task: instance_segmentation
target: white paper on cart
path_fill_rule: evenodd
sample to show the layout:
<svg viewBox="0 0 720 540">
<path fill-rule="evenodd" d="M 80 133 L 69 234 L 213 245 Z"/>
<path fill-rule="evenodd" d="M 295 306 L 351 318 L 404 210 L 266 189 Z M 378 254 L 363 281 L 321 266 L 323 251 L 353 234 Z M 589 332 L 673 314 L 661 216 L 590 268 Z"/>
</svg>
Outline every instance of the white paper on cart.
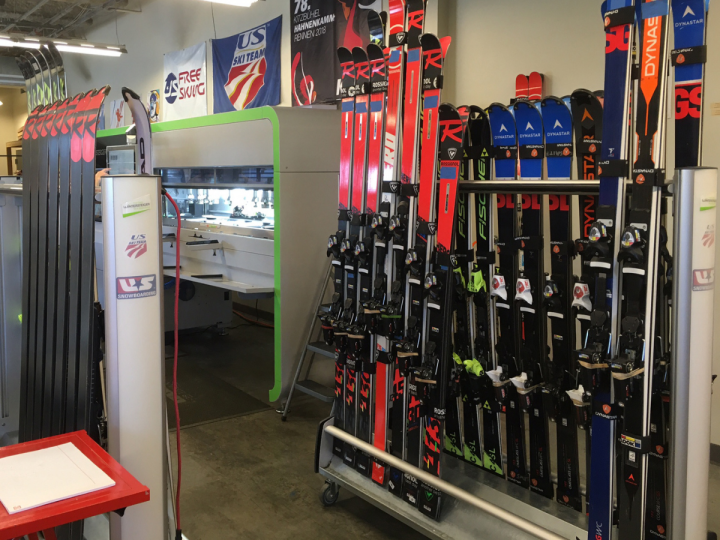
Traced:
<svg viewBox="0 0 720 540">
<path fill-rule="evenodd" d="M 7 457 L 0 459 L 0 501 L 10 515 L 55 502 L 114 486 L 115 482 L 70 442 L 57 446 Z"/>
</svg>

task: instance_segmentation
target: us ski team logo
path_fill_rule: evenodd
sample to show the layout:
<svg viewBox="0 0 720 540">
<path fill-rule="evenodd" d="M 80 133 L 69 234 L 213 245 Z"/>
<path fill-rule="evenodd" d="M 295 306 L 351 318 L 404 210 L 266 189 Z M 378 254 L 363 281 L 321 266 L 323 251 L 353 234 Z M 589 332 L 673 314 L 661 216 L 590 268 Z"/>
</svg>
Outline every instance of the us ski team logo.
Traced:
<svg viewBox="0 0 720 540">
<path fill-rule="evenodd" d="M 147 252 L 147 243 L 145 234 L 140 234 L 136 235 L 132 235 L 131 239 L 126 248 L 125 252 L 128 257 L 137 259 Z"/>
<path fill-rule="evenodd" d="M 235 53 L 228 76 L 227 81 L 224 86 L 227 95 L 236 110 L 243 110 L 253 101 L 265 83 L 265 75 L 267 68 L 267 63 L 265 58 L 267 43 L 267 27 L 263 26 L 244 33 L 239 34 Z"/>
<path fill-rule="evenodd" d="M 134 299 L 155 296 L 157 293 L 157 275 L 151 275 L 124 277 L 120 277 L 116 279 L 117 299 Z"/>
<path fill-rule="evenodd" d="M 702 238 L 702 242 L 704 247 L 710 247 L 714 245 L 715 239 L 715 230 L 713 226 L 709 226 Z"/>
</svg>

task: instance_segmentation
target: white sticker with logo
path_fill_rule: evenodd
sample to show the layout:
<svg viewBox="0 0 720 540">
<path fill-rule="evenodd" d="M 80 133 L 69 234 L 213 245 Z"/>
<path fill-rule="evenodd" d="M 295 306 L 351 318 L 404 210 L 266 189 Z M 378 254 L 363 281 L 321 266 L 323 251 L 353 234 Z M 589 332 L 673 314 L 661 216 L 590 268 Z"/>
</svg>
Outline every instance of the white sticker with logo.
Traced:
<svg viewBox="0 0 720 540">
<path fill-rule="evenodd" d="M 150 194 L 147 194 L 132 200 L 124 203 L 122 207 L 122 217 L 125 218 L 130 217 L 147 211 L 151 208 Z"/>
<path fill-rule="evenodd" d="M 155 296 L 157 293 L 157 274 L 125 277 L 118 277 L 116 281 L 117 293 L 117 299 L 134 299 Z"/>
</svg>

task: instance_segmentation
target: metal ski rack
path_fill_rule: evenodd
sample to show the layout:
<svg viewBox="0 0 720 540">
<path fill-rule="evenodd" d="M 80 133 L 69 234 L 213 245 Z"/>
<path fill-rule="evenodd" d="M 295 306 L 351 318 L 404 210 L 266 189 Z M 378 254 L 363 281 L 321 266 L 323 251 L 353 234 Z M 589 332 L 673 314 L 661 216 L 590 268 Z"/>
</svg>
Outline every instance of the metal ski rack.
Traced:
<svg viewBox="0 0 720 540">
<path fill-rule="evenodd" d="M 282 415 L 281 420 L 286 421 L 293 395 L 296 390 L 327 403 L 332 403 L 335 397 L 334 389 L 309 378 L 316 353 L 327 358 L 334 358 L 334 347 L 321 340 L 314 341 L 315 330 L 320 320 L 316 314 L 329 310 L 322 303 L 329 284 L 333 265 L 329 264 L 325 275 L 318 298 L 315 304 L 315 309 L 311 316 L 312 322 L 305 341 L 305 345 L 297 366 L 293 380 L 286 400 L 283 406 L 276 411 Z M 308 354 L 310 353 L 310 363 L 305 369 L 305 379 L 299 380 L 303 371 Z"/>
</svg>

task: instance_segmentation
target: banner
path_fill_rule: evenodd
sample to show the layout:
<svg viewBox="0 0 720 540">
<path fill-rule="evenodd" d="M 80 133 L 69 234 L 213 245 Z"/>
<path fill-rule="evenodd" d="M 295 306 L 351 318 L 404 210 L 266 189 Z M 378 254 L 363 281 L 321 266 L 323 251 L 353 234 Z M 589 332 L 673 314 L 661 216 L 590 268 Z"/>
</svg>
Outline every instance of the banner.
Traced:
<svg viewBox="0 0 720 540">
<path fill-rule="evenodd" d="M 120 127 L 124 127 L 125 123 L 124 118 L 124 107 L 125 103 L 123 99 L 117 99 L 119 100 L 114 100 L 110 103 L 111 107 L 111 114 L 110 127 L 111 129 Z"/>
<path fill-rule="evenodd" d="M 164 54 L 164 99 L 165 103 L 164 120 L 174 120 L 207 115 L 206 76 L 206 43 L 204 42 L 180 51 Z"/>
<path fill-rule="evenodd" d="M 148 112 L 149 119 L 151 123 L 155 123 L 160 121 L 161 110 L 160 91 L 158 90 L 151 90 L 148 94 L 147 104 L 146 105 Z"/>
<path fill-rule="evenodd" d="M 214 114 L 219 113 L 279 104 L 281 83 L 280 56 L 282 21 L 282 16 L 260 26 L 227 38 L 212 40 L 214 101 Z"/>
<path fill-rule="evenodd" d="M 336 75 L 335 70 L 336 58 L 335 25 L 336 16 L 335 12 L 337 0 L 290 0 L 292 17 L 291 66 L 292 96 L 292 106 L 309 105 L 316 103 L 334 103 L 336 98 Z"/>
<path fill-rule="evenodd" d="M 382 5 L 381 0 L 336 0 L 336 19 L 335 28 L 337 41 L 336 42 L 336 47 L 344 47 L 351 50 L 355 47 L 367 47 L 370 41 L 370 32 L 368 26 L 368 12 L 371 10 L 378 12 L 382 10 Z"/>
</svg>

